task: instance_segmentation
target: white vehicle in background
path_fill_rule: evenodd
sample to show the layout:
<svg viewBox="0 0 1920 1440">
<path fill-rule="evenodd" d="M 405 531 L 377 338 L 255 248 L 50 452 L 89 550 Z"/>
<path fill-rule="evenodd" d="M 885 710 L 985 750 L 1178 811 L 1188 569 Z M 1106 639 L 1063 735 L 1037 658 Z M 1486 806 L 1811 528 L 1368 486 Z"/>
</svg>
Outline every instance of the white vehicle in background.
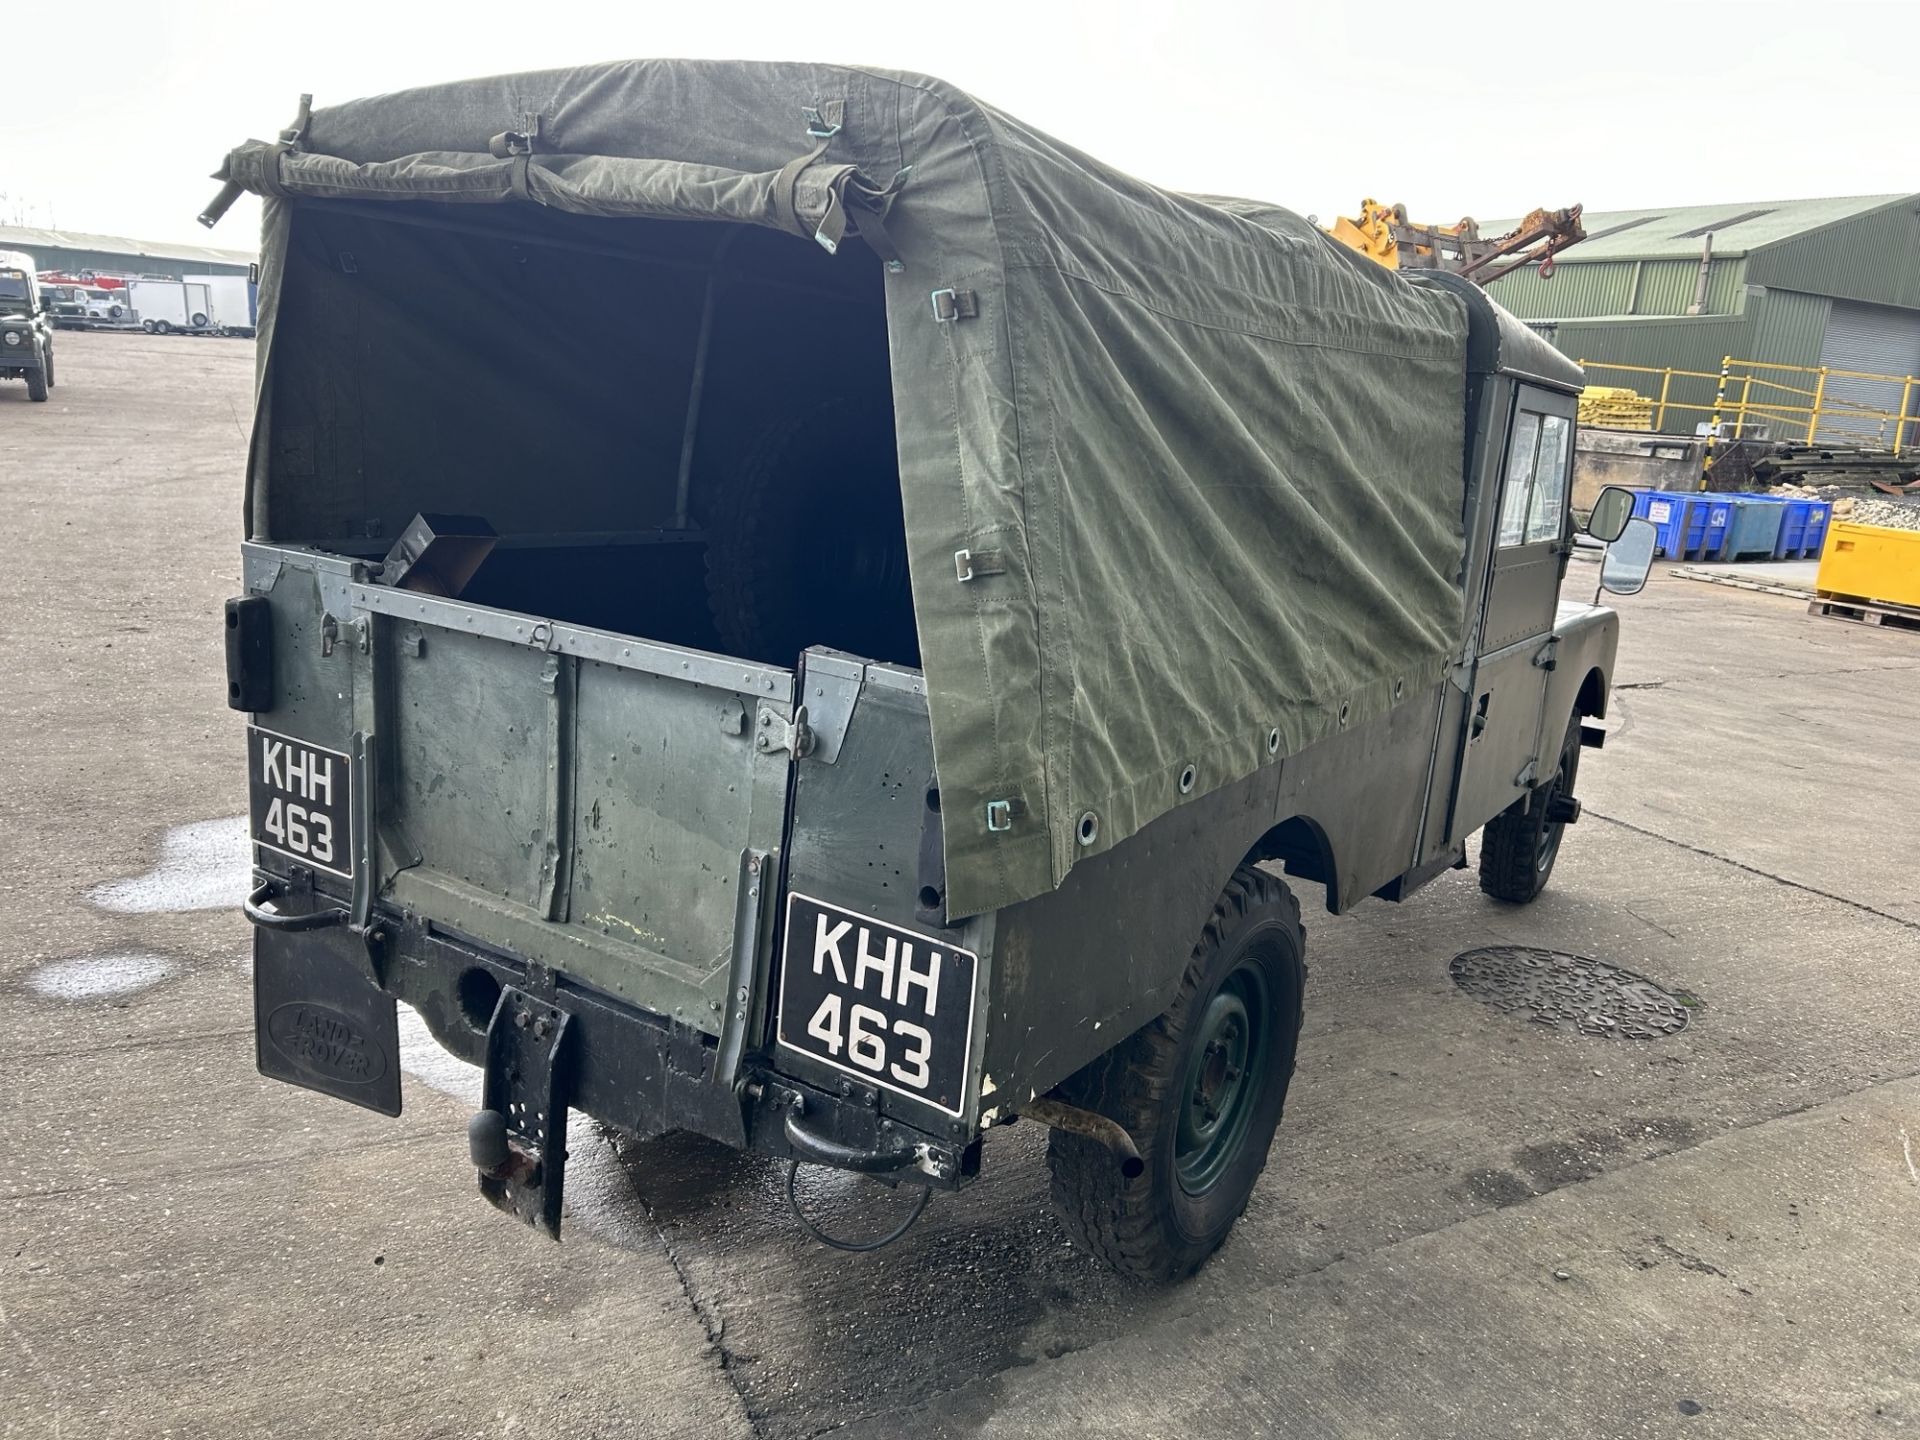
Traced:
<svg viewBox="0 0 1920 1440">
<path fill-rule="evenodd" d="M 255 332 L 257 304 L 257 285 L 245 275 L 186 276 L 182 283 L 188 287 L 205 287 L 208 312 L 213 330 L 221 335 L 251 337 Z"/>
<path fill-rule="evenodd" d="M 124 282 L 119 282 L 111 287 L 86 280 L 66 277 L 49 272 L 40 275 L 40 286 L 57 328 L 118 328 L 133 324 Z"/>
<path fill-rule="evenodd" d="M 192 283 L 168 279 L 138 279 L 130 282 L 128 288 L 133 310 L 144 332 L 164 334 L 179 331 L 211 331 L 213 323 L 213 307 L 210 287 L 203 282 Z"/>
<path fill-rule="evenodd" d="M 129 286 L 133 311 L 143 331 L 162 334 L 177 332 L 199 334 L 252 336 L 255 328 L 255 285 L 245 275 L 190 276 L 180 280 L 141 279 L 132 281 Z"/>
</svg>

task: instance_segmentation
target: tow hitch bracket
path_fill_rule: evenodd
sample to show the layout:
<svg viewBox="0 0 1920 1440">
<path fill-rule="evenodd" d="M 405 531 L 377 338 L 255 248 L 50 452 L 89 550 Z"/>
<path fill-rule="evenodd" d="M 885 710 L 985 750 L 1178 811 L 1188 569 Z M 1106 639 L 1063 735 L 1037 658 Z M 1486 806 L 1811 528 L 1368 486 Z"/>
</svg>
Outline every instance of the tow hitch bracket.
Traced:
<svg viewBox="0 0 1920 1440">
<path fill-rule="evenodd" d="M 479 1174 L 479 1188 L 492 1204 L 559 1239 L 570 1093 L 566 1048 L 571 1016 L 558 1007 L 514 987 L 503 988 L 487 1031 L 483 1108 L 469 1123 L 469 1151 Z"/>
</svg>

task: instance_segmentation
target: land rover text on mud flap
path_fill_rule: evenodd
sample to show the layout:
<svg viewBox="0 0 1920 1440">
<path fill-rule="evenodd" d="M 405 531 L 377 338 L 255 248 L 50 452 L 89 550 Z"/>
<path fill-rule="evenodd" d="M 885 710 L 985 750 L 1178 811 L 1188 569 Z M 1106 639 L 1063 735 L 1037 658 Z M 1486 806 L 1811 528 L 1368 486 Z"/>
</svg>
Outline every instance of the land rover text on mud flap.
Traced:
<svg viewBox="0 0 1920 1440">
<path fill-rule="evenodd" d="M 38 284 L 33 257 L 20 252 L 0 251 L 0 379 L 17 378 L 25 381 L 31 401 L 45 402 L 54 383 L 53 326 L 49 307 Z"/>
<path fill-rule="evenodd" d="M 1262 1169 L 1293 1069 L 1305 978 L 1295 880 L 1337 913 L 1374 896 L 1398 902 L 1479 847 L 1482 888 L 1517 904 L 1545 885 L 1569 822 L 1582 743 L 1599 744 L 1617 633 L 1612 611 L 1557 600 L 1574 537 L 1567 497 L 1580 371 L 1464 282 L 1377 268 L 1282 209 L 1143 186 L 926 77 L 806 65 L 637 62 L 428 88 L 299 114 L 276 142 L 232 151 L 208 223 L 243 189 L 265 195 L 259 394 L 250 456 L 243 594 L 226 609 L 229 703 L 249 713 L 257 1052 L 264 1073 L 391 1115 L 401 1107 L 396 1001 L 414 1006 L 441 1045 L 485 1070 L 468 1144 L 487 1196 L 557 1235 L 571 1111 L 641 1136 L 689 1128 L 743 1149 L 941 1190 L 974 1180 L 988 1128 L 1023 1115 L 1045 1125 L 1062 1219 L 1080 1243 L 1138 1277 L 1184 1275 L 1222 1243 Z M 1609 583 L 1632 590 L 1647 568 L 1622 546 Z"/>
</svg>

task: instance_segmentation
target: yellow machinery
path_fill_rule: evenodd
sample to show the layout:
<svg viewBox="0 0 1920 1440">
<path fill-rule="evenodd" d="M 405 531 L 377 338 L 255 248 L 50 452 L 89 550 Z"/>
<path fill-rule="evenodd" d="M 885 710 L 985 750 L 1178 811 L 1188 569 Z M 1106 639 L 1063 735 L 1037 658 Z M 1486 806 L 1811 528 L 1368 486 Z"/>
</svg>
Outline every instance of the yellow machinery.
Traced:
<svg viewBox="0 0 1920 1440">
<path fill-rule="evenodd" d="M 1580 205 L 1560 210 L 1535 209 L 1505 236 L 1481 237 L 1477 223 L 1470 216 L 1449 227 L 1410 222 L 1403 204 L 1386 205 L 1370 198 L 1362 201 L 1360 218 L 1337 217 L 1330 233 L 1335 239 L 1391 269 L 1438 269 L 1460 274 L 1483 286 L 1523 266 L 1537 263 L 1544 278 L 1552 273 L 1554 254 L 1585 238 Z"/>
</svg>

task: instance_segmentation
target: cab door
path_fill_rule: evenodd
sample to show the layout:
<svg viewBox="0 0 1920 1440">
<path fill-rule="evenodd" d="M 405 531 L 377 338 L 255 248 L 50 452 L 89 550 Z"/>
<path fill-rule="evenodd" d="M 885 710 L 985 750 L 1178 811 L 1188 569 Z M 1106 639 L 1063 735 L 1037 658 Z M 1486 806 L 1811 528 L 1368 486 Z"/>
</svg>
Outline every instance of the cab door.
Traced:
<svg viewBox="0 0 1920 1440">
<path fill-rule="evenodd" d="M 1551 639 L 1569 534 L 1567 504 L 1576 407 L 1573 396 L 1519 383 L 1512 402 L 1499 494 L 1481 509 L 1479 523 L 1491 526 L 1491 555 L 1478 631 L 1463 780 L 1449 839 L 1460 841 L 1532 788 L 1549 718 L 1543 714 L 1551 656 Z"/>
</svg>

